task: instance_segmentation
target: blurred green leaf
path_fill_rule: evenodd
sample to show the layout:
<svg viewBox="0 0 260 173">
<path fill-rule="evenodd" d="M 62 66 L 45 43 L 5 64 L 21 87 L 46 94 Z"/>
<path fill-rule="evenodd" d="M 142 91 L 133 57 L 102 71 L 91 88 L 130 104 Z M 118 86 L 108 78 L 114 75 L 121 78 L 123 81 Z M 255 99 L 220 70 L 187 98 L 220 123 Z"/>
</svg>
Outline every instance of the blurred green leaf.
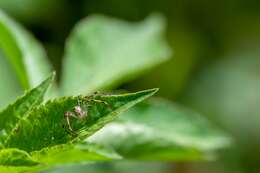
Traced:
<svg viewBox="0 0 260 173">
<path fill-rule="evenodd" d="M 14 101 L 17 96 L 22 94 L 23 92 L 21 85 L 20 85 L 16 75 L 14 71 L 12 69 L 10 65 L 7 60 L 2 53 L 2 51 L 0 48 L 0 81 L 4 81 L 0 86 L 0 109 L 2 108 L 11 102 Z"/>
<path fill-rule="evenodd" d="M 17 149 L 13 148 L 10 148 L 6 149 L 0 149 L 0 172 L 7 173 L 21 173 L 31 169 L 38 165 L 38 161 L 37 163 L 27 152 Z"/>
<path fill-rule="evenodd" d="M 16 127 L 8 137 L 3 145 L 7 148 L 18 148 L 30 152 L 44 148 L 66 143 L 80 139 L 84 139 L 91 135 L 104 126 L 104 125 L 113 120 L 121 113 L 138 103 L 151 96 L 158 90 L 156 89 L 152 89 L 148 90 L 142 91 L 136 93 L 119 95 L 101 95 L 70 97 L 61 98 L 51 101 L 49 101 L 45 104 L 35 108 L 24 118 L 20 120 Z M 88 113 L 86 117 L 82 119 L 70 118 L 70 122 L 73 132 L 70 131 L 68 123 L 63 115 L 68 111 L 73 112 L 75 107 L 80 103 L 81 109 Z M 105 102 L 105 104 L 99 101 Z"/>
<path fill-rule="evenodd" d="M 1 131 L 0 138 L 0 143 L 4 137 L 9 134 L 19 120 L 32 110 L 32 108 L 33 108 L 42 102 L 45 94 L 48 88 L 53 81 L 54 77 L 54 73 L 44 81 L 38 86 L 35 88 L 31 90 L 26 92 L 24 95 L 19 98 L 13 103 L 8 106 L 3 110 L 0 113 L 0 133 Z"/>
<path fill-rule="evenodd" d="M 153 173 L 168 173 L 173 171 L 169 169 L 169 164 L 168 164 L 164 162 L 151 162 L 143 161 L 137 160 L 139 161 L 129 160 L 119 160 L 121 161 L 105 162 L 99 162 L 91 164 L 75 164 L 57 167 L 42 171 L 41 173 L 69 173 L 73 172 L 78 173 L 84 173 L 88 172 L 95 173 L 132 173 L 141 172 L 148 173 L 146 172 Z"/>
<path fill-rule="evenodd" d="M 218 122 L 222 126 L 227 129 L 239 138 L 246 146 L 255 144 L 259 146 L 260 140 L 259 126 L 260 118 L 260 111 L 259 107 L 260 97 L 259 91 L 260 85 L 260 72 L 259 68 L 260 64 L 260 54 L 259 49 L 243 50 L 243 54 L 241 51 L 234 52 L 228 55 L 224 59 L 214 62 L 203 70 L 202 70 L 186 92 L 185 102 L 195 109 L 200 111 L 207 115 L 212 119 Z M 249 139 L 254 139 L 254 143 L 251 143 Z"/>
<path fill-rule="evenodd" d="M 62 0 L 58 0 L 54 1 L 50 0 L 36 0 L 38 1 L 32 0 L 24 0 L 22 1 L 23 5 L 16 5 L 22 2 L 19 0 L 7 0 L 9 1 L 3 0 L 5 1 L 0 1 L 0 8 L 5 10 L 8 14 L 10 14 L 16 18 L 16 19 L 24 21 L 31 24 L 32 23 L 39 23 L 43 24 L 44 23 L 52 17 L 52 20 L 55 13 L 57 15 L 59 11 L 64 5 L 63 6 L 64 1 Z"/>
<path fill-rule="evenodd" d="M 24 89 L 28 89 L 37 85 L 48 76 L 51 72 L 51 68 L 46 56 L 45 52 L 40 44 L 36 41 L 34 37 L 18 24 L 9 17 L 2 11 L 0 9 L 0 48 L 3 52 L 11 65 L 15 71 L 21 84 Z"/>
<path fill-rule="evenodd" d="M 134 77 L 158 64 L 167 60 L 170 54 L 170 50 L 166 42 L 162 37 L 162 33 L 164 29 L 164 21 L 162 17 L 158 16 L 152 16 L 139 23 L 131 23 L 125 22 L 115 19 L 102 16 L 92 16 L 82 21 L 77 25 L 67 41 L 64 63 L 62 86 L 63 94 L 70 94 L 89 93 L 99 89 L 107 89 L 118 85 Z"/>
<path fill-rule="evenodd" d="M 5 149 L 0 150 L 0 171 L 9 172 L 20 172 L 29 171 L 34 172 L 48 168 L 54 166 L 66 164 L 70 163 L 78 163 L 80 162 L 89 163 L 92 161 L 118 159 L 122 157 L 112 150 L 103 147 L 95 144 L 87 143 L 79 143 L 75 145 L 70 143 L 67 144 L 63 144 L 48 148 L 48 147 L 41 150 L 33 152 L 29 154 L 24 151 L 16 149 L 11 148 Z"/>
<path fill-rule="evenodd" d="M 36 151 L 31 153 L 33 159 L 36 160 L 41 163 L 41 166 L 37 169 L 45 169 L 51 166 L 57 165 L 61 165 L 63 164 L 84 162 L 88 163 L 92 161 L 118 159 L 122 159 L 120 158 L 122 157 L 112 150 L 95 144 L 85 143 L 79 143 L 75 145 L 68 143 L 70 144 L 63 144 L 48 148 L 45 148 L 40 151 Z"/>
<path fill-rule="evenodd" d="M 16 149 L 1 149 L 0 152 L 0 165 L 3 166 L 34 166 L 38 164 L 35 160 L 33 160 L 29 154 L 24 151 Z"/>
<path fill-rule="evenodd" d="M 199 36 L 198 32 L 191 32 L 191 28 L 182 24 L 178 23 L 178 21 L 174 21 L 174 25 L 172 28 L 168 27 L 167 30 L 171 32 L 167 34 L 167 39 L 170 45 L 170 46 L 174 48 L 174 54 L 170 60 L 155 67 L 152 71 L 129 83 L 124 87 L 130 90 L 134 89 L 152 87 L 150 88 L 156 87 L 160 88 L 160 96 L 164 98 L 171 99 L 179 98 L 178 97 L 184 90 L 187 86 L 187 84 L 194 73 L 194 69 L 198 64 L 202 52 L 206 54 L 205 50 L 208 46 Z"/>
<path fill-rule="evenodd" d="M 175 160 L 179 161 L 188 160 L 203 160 L 212 159 L 216 150 L 230 146 L 231 139 L 222 132 L 218 130 L 202 117 L 199 115 L 178 105 L 159 99 L 157 100 L 153 100 L 147 103 L 140 104 L 126 113 L 117 121 L 109 124 L 87 140 L 93 142 L 114 148 L 118 153 L 124 157 L 132 159 L 157 160 Z"/>
<path fill-rule="evenodd" d="M 29 169 L 29 167 L 20 167 L 6 166 L 1 166 L 0 164 L 0 172 L 7 173 L 23 173 Z"/>
<path fill-rule="evenodd" d="M 235 50 L 224 58 L 214 62 L 201 71 L 187 90 L 184 100 L 186 104 L 208 116 L 213 121 L 221 126 L 234 136 L 236 141 L 236 148 L 225 154 L 221 161 L 226 161 L 233 172 L 234 166 L 238 171 L 242 170 L 245 172 L 259 172 L 258 165 L 260 162 L 259 152 L 260 154 L 260 109 L 259 105 L 260 101 L 260 57 L 259 46 L 255 48 Z"/>
</svg>

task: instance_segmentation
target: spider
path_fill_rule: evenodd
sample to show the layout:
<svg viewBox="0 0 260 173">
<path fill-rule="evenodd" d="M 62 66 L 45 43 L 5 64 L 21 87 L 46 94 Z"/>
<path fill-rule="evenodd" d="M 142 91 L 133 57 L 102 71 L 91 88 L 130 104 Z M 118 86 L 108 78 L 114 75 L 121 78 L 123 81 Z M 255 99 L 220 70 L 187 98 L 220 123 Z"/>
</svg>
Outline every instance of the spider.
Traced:
<svg viewBox="0 0 260 173">
<path fill-rule="evenodd" d="M 74 111 L 76 114 L 78 118 L 78 119 L 82 119 L 86 117 L 87 116 L 87 112 L 83 110 L 80 104 L 80 102 L 78 98 L 78 102 L 77 106 L 74 107 Z"/>
<path fill-rule="evenodd" d="M 71 125 L 70 118 L 72 117 L 79 120 L 86 118 L 88 115 L 88 109 L 84 110 L 82 109 L 79 98 L 78 99 L 78 104 L 73 108 L 73 112 L 69 111 L 67 111 L 64 113 L 64 117 L 65 119 L 70 132 L 74 133 L 74 131 Z M 105 105 L 110 107 L 110 106 L 106 101 L 95 99 L 95 96 L 99 93 L 95 92 L 93 95 L 87 96 L 84 97 L 84 101 L 87 103 L 92 102 L 101 103 Z M 86 107 L 90 107 L 90 105 L 89 105 Z"/>
</svg>

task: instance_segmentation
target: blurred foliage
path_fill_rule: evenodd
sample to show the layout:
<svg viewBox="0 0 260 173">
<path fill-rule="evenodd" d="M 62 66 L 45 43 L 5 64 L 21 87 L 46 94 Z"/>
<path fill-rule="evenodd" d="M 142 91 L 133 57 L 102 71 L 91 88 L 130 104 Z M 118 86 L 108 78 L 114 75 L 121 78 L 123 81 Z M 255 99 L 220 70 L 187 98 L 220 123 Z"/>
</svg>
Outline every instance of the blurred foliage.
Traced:
<svg viewBox="0 0 260 173">
<path fill-rule="evenodd" d="M 103 172 L 110 173 L 120 173 L 124 172 L 125 173 L 146 172 L 149 170 L 149 173 L 154 173 L 171 171 L 169 166 L 164 164 L 164 165 L 158 162 L 152 162 L 134 161 L 117 161 L 112 164 L 106 163 L 90 164 L 86 165 L 82 164 L 72 165 L 68 165 L 64 167 L 61 167 L 50 169 L 46 171 L 42 171 L 41 173 L 68 173 L 72 172 L 83 173 L 87 172 L 100 173 L 105 173 Z"/>
<path fill-rule="evenodd" d="M 257 167 L 260 160 L 256 153 L 260 153 L 259 143 L 260 145 L 260 128 L 259 124 L 260 120 L 260 111 L 259 107 L 260 99 L 260 69 L 259 71 L 260 63 L 260 54 L 259 50 L 251 49 L 243 52 L 239 51 L 234 54 L 229 55 L 229 58 L 213 63 L 202 71 L 194 80 L 187 93 L 185 99 L 191 107 L 209 116 L 210 118 L 229 131 L 236 137 L 237 147 L 236 152 L 240 155 L 241 159 L 237 164 L 242 169 L 246 169 L 252 172 L 259 170 Z"/>
<path fill-rule="evenodd" d="M 130 79 L 135 78 L 144 72 L 159 64 L 168 60 L 171 52 L 169 47 L 162 35 L 165 28 L 163 17 L 158 15 L 151 16 L 139 23 L 133 23 L 125 22 L 115 19 L 96 15 L 82 20 L 82 21 L 77 24 L 68 39 L 66 45 L 61 85 L 62 94 L 74 94 L 91 93 L 101 89 L 111 89 Z"/>
<path fill-rule="evenodd" d="M 115 149 L 118 153 L 127 158 L 142 160 L 162 160 L 167 161 L 171 160 L 180 161 L 205 160 L 213 160 L 217 157 L 216 152 L 217 151 L 231 145 L 230 137 L 210 124 L 209 122 L 196 113 L 181 106 L 162 99 L 153 99 L 148 102 L 140 104 L 122 115 L 119 120 L 111 123 L 86 140 L 88 141 L 104 145 Z"/>
<path fill-rule="evenodd" d="M 232 133 L 237 138 L 238 148 L 228 153 L 217 163 L 204 166 L 203 164 L 186 165 L 179 172 L 230 172 L 230 168 L 233 172 L 259 172 L 259 135 L 259 108 L 257 104 L 259 100 L 259 75 L 258 71 L 260 55 L 255 50 L 260 50 L 260 1 L 254 0 L 221 0 L 217 1 L 195 0 L 163 0 L 159 1 L 151 0 L 103 0 L 99 1 L 83 0 L 74 1 L 68 0 L 53 1 L 49 0 L 26 0 L 22 2 L 17 0 L 0 1 L 0 7 L 22 22 L 43 42 L 55 69 L 61 69 L 63 46 L 64 41 L 74 24 L 84 16 L 95 13 L 100 13 L 133 21 L 142 19 L 152 12 L 159 12 L 167 17 L 168 25 L 168 39 L 174 50 L 174 59 L 157 67 L 150 72 L 120 87 L 131 90 L 150 87 L 161 87 L 160 95 L 190 105 L 198 111 L 204 113 L 218 124 Z M 10 90 L 13 86 L 12 81 L 6 80 L 7 76 L 1 76 L 1 80 L 5 80 L 7 84 L 10 82 Z M 3 94 L 10 94 L 12 98 L 13 92 Z M 1 65 L 0 71 L 5 70 Z"/>
<path fill-rule="evenodd" d="M 213 160 L 217 150 L 230 146 L 231 138 L 211 125 L 199 115 L 162 100 L 137 108 L 123 119 L 111 124 L 103 131 L 90 138 L 91 144 L 83 142 L 106 124 L 115 119 L 118 115 L 136 104 L 153 95 L 159 89 L 152 89 L 130 94 L 114 95 L 95 94 L 90 96 L 64 97 L 48 100 L 45 104 L 41 104 L 48 87 L 54 80 L 54 73 L 35 88 L 26 92 L 23 96 L 19 97 L 2 111 L 0 116 L 1 134 L 1 161 L 0 170 L 7 172 L 20 172 L 24 170 L 29 170 L 33 172 L 57 165 L 73 163 L 115 159 L 134 159 L 175 161 L 194 160 Z M 164 21 L 161 16 L 152 16 L 139 23 L 129 23 L 114 19 L 96 15 L 85 19 L 76 26 L 67 44 L 64 57 L 65 65 L 61 85 L 52 91 L 62 93 L 57 89 L 63 89 L 63 94 L 92 92 L 102 88 L 112 89 L 119 84 L 139 76 L 159 63 L 167 60 L 171 50 L 163 38 Z M 0 45 L 5 55 L 1 57 L 7 59 L 15 72 L 24 88 L 31 88 L 50 71 L 50 65 L 46 59 L 46 55 L 40 44 L 21 26 L 0 10 Z M 28 166 L 28 161 L 35 164 Z M 121 39 L 114 40 L 115 36 Z M 156 117 L 157 113 L 161 117 Z"/>
<path fill-rule="evenodd" d="M 0 79 L 1 81 L 5 81 L 5 85 L 0 85 L 0 90 L 1 90 L 0 94 L 0 98 L 7 98 L 5 99 L 0 99 L 0 107 L 2 107 L 15 100 L 15 98 L 23 92 L 22 87 L 21 87 L 16 75 L 6 58 L 3 56 L 5 56 L 0 49 L 0 74 L 6 74 L 4 75 L 0 75 Z"/>
</svg>

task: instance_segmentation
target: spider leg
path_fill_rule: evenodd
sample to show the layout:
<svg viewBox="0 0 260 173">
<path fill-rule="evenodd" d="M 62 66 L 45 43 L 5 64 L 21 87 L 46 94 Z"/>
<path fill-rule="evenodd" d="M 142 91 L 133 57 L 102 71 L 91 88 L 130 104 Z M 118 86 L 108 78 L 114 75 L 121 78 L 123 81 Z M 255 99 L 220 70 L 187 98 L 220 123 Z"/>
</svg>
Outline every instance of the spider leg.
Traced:
<svg viewBox="0 0 260 173">
<path fill-rule="evenodd" d="M 111 106 L 105 101 L 96 99 L 91 100 L 97 103 L 101 103 L 107 106 Z"/>
<path fill-rule="evenodd" d="M 84 101 L 87 103 L 93 102 L 98 103 L 104 104 L 106 106 L 110 108 L 112 108 L 112 106 L 107 102 L 103 100 L 97 99 L 95 98 L 98 96 L 102 96 L 99 92 L 95 92 L 91 95 L 87 96 L 84 97 Z"/>
<path fill-rule="evenodd" d="M 72 132 L 71 129 L 67 129 L 65 125 L 63 125 L 62 128 L 65 129 L 66 132 L 74 136 L 78 135 L 77 134 L 77 132 L 76 134 L 73 130 Z"/>
<path fill-rule="evenodd" d="M 68 115 L 66 118 L 66 120 L 69 130 L 73 132 L 73 130 L 70 123 L 70 119 Z"/>
<path fill-rule="evenodd" d="M 64 116 L 65 119 L 70 132 L 74 132 L 74 131 L 71 125 L 70 118 L 71 117 L 77 118 L 77 116 L 76 116 L 71 112 L 66 112 L 65 111 Z"/>
</svg>

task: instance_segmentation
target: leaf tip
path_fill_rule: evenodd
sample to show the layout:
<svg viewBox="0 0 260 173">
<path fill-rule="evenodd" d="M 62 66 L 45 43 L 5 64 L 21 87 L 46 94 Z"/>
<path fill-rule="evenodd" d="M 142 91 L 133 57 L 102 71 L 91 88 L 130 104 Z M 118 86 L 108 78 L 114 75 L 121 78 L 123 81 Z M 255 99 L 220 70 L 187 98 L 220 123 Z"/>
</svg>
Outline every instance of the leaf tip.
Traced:
<svg viewBox="0 0 260 173">
<path fill-rule="evenodd" d="M 136 94 L 138 95 L 142 95 L 146 98 L 153 96 L 157 91 L 158 93 L 159 88 L 151 88 L 153 89 L 149 89 L 137 92 Z"/>
<path fill-rule="evenodd" d="M 55 80 L 56 73 L 54 70 L 47 78 L 45 81 L 42 82 L 50 84 Z"/>
<path fill-rule="evenodd" d="M 141 91 L 139 92 L 143 92 L 148 94 L 153 95 L 160 90 L 158 89 L 160 88 L 151 88 L 153 89 L 149 89 Z"/>
</svg>

